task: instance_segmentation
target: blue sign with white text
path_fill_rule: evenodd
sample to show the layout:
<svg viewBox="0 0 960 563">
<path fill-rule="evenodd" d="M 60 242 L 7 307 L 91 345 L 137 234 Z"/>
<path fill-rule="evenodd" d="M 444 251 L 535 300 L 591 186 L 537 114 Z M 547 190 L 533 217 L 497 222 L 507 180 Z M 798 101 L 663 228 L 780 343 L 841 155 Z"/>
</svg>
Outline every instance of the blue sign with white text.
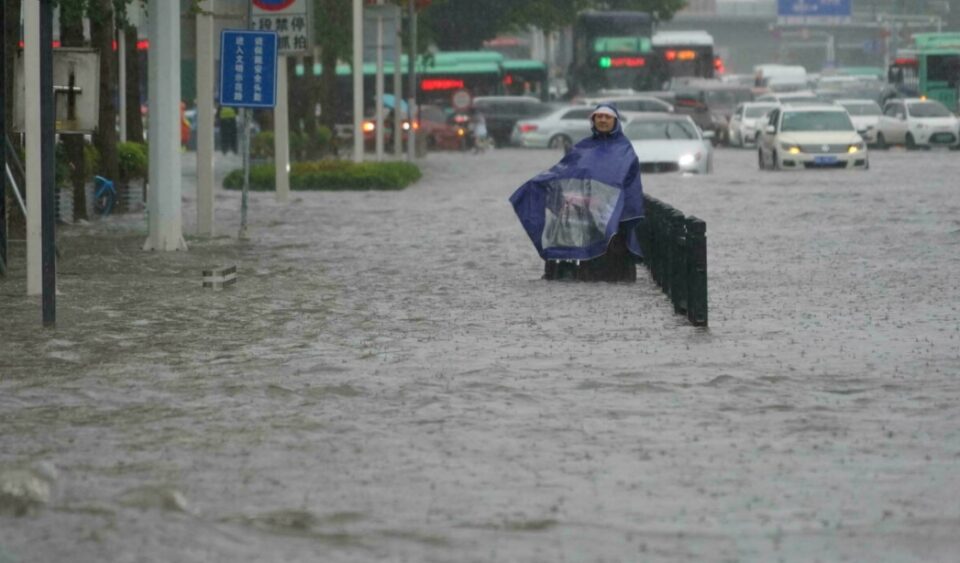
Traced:
<svg viewBox="0 0 960 563">
<path fill-rule="evenodd" d="M 236 30 L 223 30 L 221 34 L 219 103 L 223 106 L 258 108 L 273 108 L 276 104 L 277 68 L 277 51 L 278 37 L 275 32 Z"/>
<path fill-rule="evenodd" d="M 778 16 L 790 18 L 792 17 L 801 18 L 849 18 L 851 15 L 851 4 L 852 0 L 778 0 Z"/>
</svg>

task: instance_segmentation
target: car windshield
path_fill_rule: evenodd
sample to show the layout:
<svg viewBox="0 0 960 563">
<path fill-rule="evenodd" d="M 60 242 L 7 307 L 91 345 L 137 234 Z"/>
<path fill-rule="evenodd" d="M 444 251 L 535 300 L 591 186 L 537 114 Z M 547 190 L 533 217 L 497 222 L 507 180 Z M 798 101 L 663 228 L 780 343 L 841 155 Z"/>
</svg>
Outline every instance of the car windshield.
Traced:
<svg viewBox="0 0 960 563">
<path fill-rule="evenodd" d="M 765 107 L 761 106 L 759 107 L 750 107 L 746 109 L 745 116 L 748 118 L 759 118 L 764 116 L 768 114 L 774 106 L 769 106 Z"/>
<path fill-rule="evenodd" d="M 878 116 L 882 114 L 880 107 L 874 103 L 842 103 L 843 107 L 847 109 L 848 113 L 853 116 Z"/>
<path fill-rule="evenodd" d="M 796 112 L 785 112 L 782 119 L 781 132 L 828 131 L 849 131 L 854 129 L 847 113 L 838 111 L 800 111 Z"/>
<path fill-rule="evenodd" d="M 686 121 L 638 121 L 627 124 L 624 133 L 631 141 L 656 140 L 694 140 L 699 139 L 694 125 Z"/>
<path fill-rule="evenodd" d="M 952 116 L 949 110 L 941 104 L 928 101 L 908 104 L 909 114 L 914 117 L 948 117 Z"/>
</svg>

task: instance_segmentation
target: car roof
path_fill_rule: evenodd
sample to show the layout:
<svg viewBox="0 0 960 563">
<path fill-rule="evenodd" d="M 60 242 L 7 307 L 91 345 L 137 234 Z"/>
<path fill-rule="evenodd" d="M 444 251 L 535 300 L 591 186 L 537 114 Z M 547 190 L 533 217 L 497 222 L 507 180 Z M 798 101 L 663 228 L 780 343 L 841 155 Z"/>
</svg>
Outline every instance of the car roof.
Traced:
<svg viewBox="0 0 960 563">
<path fill-rule="evenodd" d="M 865 98 L 838 98 L 832 101 L 838 104 L 851 103 L 858 103 L 879 105 L 876 100 Z"/>
<path fill-rule="evenodd" d="M 480 102 L 498 101 L 511 102 L 522 101 L 537 102 L 541 102 L 540 99 L 533 96 L 515 95 L 505 95 L 503 96 L 480 96 L 473 98 L 473 103 Z"/>
<path fill-rule="evenodd" d="M 846 109 L 838 105 L 830 103 L 799 103 L 797 104 L 791 104 L 784 107 L 784 111 L 788 110 L 792 112 L 822 111 L 826 110 L 846 113 Z"/>
<path fill-rule="evenodd" d="M 931 102 L 943 104 L 938 100 L 927 98 L 923 98 L 916 97 L 912 98 L 902 98 L 898 100 L 908 103 L 916 103 Z M 894 100 L 889 100 L 892 101 Z"/>
<path fill-rule="evenodd" d="M 656 112 L 622 111 L 621 114 L 628 122 L 636 120 L 651 121 L 688 121 L 692 123 L 694 122 L 688 115 L 683 114 Z"/>
</svg>

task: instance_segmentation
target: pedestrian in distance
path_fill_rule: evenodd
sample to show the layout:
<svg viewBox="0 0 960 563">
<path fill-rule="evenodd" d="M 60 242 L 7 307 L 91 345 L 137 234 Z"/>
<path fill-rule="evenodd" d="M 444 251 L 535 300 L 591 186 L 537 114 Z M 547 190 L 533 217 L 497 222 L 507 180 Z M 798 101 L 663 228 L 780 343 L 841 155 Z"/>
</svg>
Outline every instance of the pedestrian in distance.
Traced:
<svg viewBox="0 0 960 563">
<path fill-rule="evenodd" d="M 481 153 L 490 147 L 490 141 L 488 135 L 488 131 L 484 114 L 478 110 L 474 110 L 470 125 L 472 130 L 473 144 L 474 153 Z"/>
<path fill-rule="evenodd" d="M 555 166 L 531 179 L 514 192 L 510 200 L 521 223 L 545 263 L 544 279 L 574 279 L 586 281 L 636 281 L 636 262 L 643 258 L 635 228 L 643 217 L 643 197 L 639 160 L 630 142 L 623 134 L 620 116 L 613 104 L 599 104 L 590 116 L 592 134 L 574 145 Z"/>
</svg>

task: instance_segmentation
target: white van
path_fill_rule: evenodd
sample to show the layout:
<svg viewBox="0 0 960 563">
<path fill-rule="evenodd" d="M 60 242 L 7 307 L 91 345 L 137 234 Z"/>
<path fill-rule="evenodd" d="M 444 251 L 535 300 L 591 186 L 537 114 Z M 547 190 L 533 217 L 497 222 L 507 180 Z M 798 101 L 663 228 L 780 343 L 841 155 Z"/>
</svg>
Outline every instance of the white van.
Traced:
<svg viewBox="0 0 960 563">
<path fill-rule="evenodd" d="M 767 88 L 773 91 L 793 91 L 808 88 L 807 79 L 808 81 L 807 73 L 804 67 L 800 65 L 763 64 L 754 66 L 755 86 L 760 87 Z"/>
</svg>

